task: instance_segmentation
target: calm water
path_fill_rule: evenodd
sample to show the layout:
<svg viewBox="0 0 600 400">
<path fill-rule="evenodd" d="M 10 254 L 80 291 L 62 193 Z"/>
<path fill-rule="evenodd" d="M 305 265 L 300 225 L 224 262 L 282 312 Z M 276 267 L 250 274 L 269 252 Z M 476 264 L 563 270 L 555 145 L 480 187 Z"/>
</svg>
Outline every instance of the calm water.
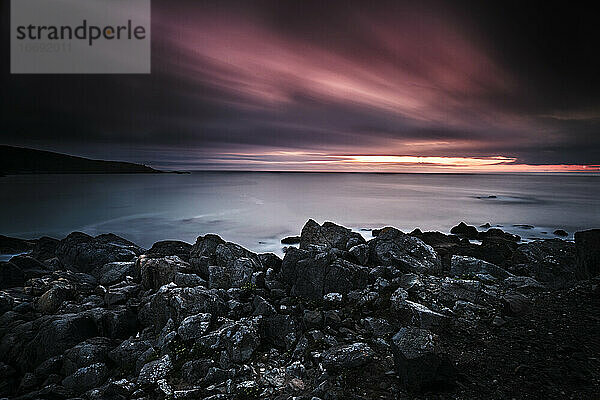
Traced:
<svg viewBox="0 0 600 400">
<path fill-rule="evenodd" d="M 552 231 L 560 227 L 570 232 L 586 228 L 600 227 L 600 176 L 518 175 L 372 174 L 272 173 L 203 172 L 186 175 L 62 175 L 16 176 L 0 178 L 1 234 L 30 238 L 46 235 L 60 238 L 75 230 L 95 235 L 100 233 L 113 232 L 146 247 L 159 240 L 178 239 L 193 243 L 198 235 L 213 233 L 257 251 L 273 251 L 281 254 L 280 238 L 298 234 L 305 221 L 311 217 L 320 222 L 330 220 L 357 230 L 391 225 L 406 231 L 419 227 L 424 230 L 447 231 L 461 220 L 478 225 L 488 222 L 526 237 L 553 237 Z M 535 229 L 521 229 L 513 224 L 532 224 Z"/>
</svg>

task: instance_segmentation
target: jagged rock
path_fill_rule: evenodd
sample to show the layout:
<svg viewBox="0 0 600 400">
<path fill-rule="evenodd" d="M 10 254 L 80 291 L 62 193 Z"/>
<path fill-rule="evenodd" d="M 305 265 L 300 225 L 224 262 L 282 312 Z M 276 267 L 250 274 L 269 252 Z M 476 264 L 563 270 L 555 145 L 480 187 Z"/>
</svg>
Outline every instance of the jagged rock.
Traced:
<svg viewBox="0 0 600 400">
<path fill-rule="evenodd" d="M 176 274 L 179 273 L 183 273 L 190 270 L 190 265 L 176 256 L 167 256 L 160 258 L 152 258 L 143 256 L 138 259 L 138 265 L 141 281 L 143 285 L 146 289 L 157 289 L 164 285 L 173 282 Z"/>
<path fill-rule="evenodd" d="M 281 274 L 284 281 L 291 285 L 291 295 L 320 300 L 324 294 L 335 292 L 344 294 L 354 289 L 364 288 L 368 282 L 368 268 L 360 266 L 338 258 L 333 251 L 319 252 L 295 249 L 291 249 L 286 254 L 283 261 Z"/>
<path fill-rule="evenodd" d="M 465 275 L 488 274 L 499 279 L 505 279 L 513 275 L 502 268 L 488 262 L 471 257 L 455 255 L 451 259 L 451 263 L 450 274 L 455 277 L 460 277 Z"/>
<path fill-rule="evenodd" d="M 140 311 L 140 320 L 147 326 L 152 326 L 159 332 L 169 319 L 173 319 L 176 324 L 180 324 L 186 317 L 200 313 L 209 313 L 216 317 L 226 315 L 228 308 L 222 292 L 214 289 L 206 289 L 202 287 L 186 288 L 182 288 L 176 287 L 173 283 L 162 287 L 153 295 L 149 298 Z"/>
<path fill-rule="evenodd" d="M 299 236 L 290 236 L 282 239 L 281 238 L 281 243 L 284 244 L 288 244 L 292 245 L 295 244 L 299 244 L 301 241 L 301 237 Z"/>
<path fill-rule="evenodd" d="M 509 315 L 516 316 L 522 316 L 527 314 L 531 311 L 532 305 L 530 299 L 522 294 L 518 293 L 507 293 L 502 299 L 505 305 L 505 313 Z"/>
<path fill-rule="evenodd" d="M 562 229 L 558 229 L 552 232 L 554 233 L 552 234 L 563 237 L 567 237 L 569 233 Z"/>
<path fill-rule="evenodd" d="M 10 262 L 18 267 L 22 270 L 26 280 L 28 279 L 41 277 L 47 275 L 52 272 L 47 266 L 41 263 L 37 260 L 27 255 L 18 255 L 11 258 Z"/>
<path fill-rule="evenodd" d="M 228 356 L 231 361 L 235 363 L 242 363 L 248 361 L 260 344 L 260 317 L 251 318 L 243 318 L 238 321 L 228 323 L 217 331 L 204 337 L 200 338 L 199 342 L 208 347 L 215 349 L 222 349 L 226 350 Z"/>
<path fill-rule="evenodd" d="M 145 364 L 142 368 L 140 372 L 137 380 L 137 384 L 142 386 L 156 384 L 158 380 L 166 378 L 169 375 L 173 368 L 173 365 L 169 355 L 167 354 L 157 360 L 155 360 Z"/>
<path fill-rule="evenodd" d="M 56 249 L 56 255 L 65 266 L 76 267 L 79 271 L 86 272 L 90 271 L 95 268 L 114 261 L 130 261 L 143 252 L 141 248 L 130 242 L 113 234 L 105 234 L 94 237 L 88 235 L 80 232 L 75 232 L 68 235 L 65 239 L 61 240 Z"/>
<path fill-rule="evenodd" d="M 135 274 L 135 262 L 129 261 L 124 262 L 114 262 L 108 263 L 94 270 L 92 273 L 98 280 L 99 284 L 106 286 L 121 282 L 121 281 L 125 280 L 126 276 L 131 276 L 132 278 Z"/>
<path fill-rule="evenodd" d="M 417 238 L 403 233 L 395 228 L 384 228 L 375 239 L 369 241 L 369 263 L 374 266 L 380 265 L 387 266 L 392 266 L 399 270 L 407 272 L 432 273 L 440 269 L 441 265 L 440 260 L 434 249 Z"/>
<path fill-rule="evenodd" d="M 504 282 L 506 285 L 520 291 L 533 291 L 545 289 L 544 285 L 533 278 L 529 277 L 521 276 L 512 276 L 505 279 Z"/>
<path fill-rule="evenodd" d="M 417 391 L 423 389 L 432 387 L 449 386 L 454 383 L 455 373 L 454 367 L 444 355 L 439 350 L 436 337 L 428 330 L 419 328 L 407 327 L 401 329 L 392 339 L 391 345 L 394 356 L 395 365 L 400 381 L 407 389 Z"/>
<path fill-rule="evenodd" d="M 106 293 L 104 297 L 104 302 L 109 306 L 116 304 L 124 304 L 130 299 L 136 296 L 141 289 L 140 285 L 136 284 L 119 283 L 108 288 Z"/>
<path fill-rule="evenodd" d="M 211 319 L 211 314 L 207 313 L 198 313 L 200 314 L 193 315 L 186 318 L 182 321 L 177 331 L 180 337 L 184 340 L 189 340 L 196 339 L 200 337 L 205 334 L 208 329 L 210 325 Z"/>
<path fill-rule="evenodd" d="M 253 315 L 257 315 L 268 316 L 274 315 L 277 313 L 274 307 L 270 303 L 260 296 L 254 296 L 253 305 L 254 310 Z"/>
<path fill-rule="evenodd" d="M 47 291 L 38 299 L 36 303 L 36 307 L 41 313 L 46 314 L 51 314 L 55 313 L 66 300 L 72 297 L 73 293 L 73 289 L 71 287 L 64 285 L 66 286 L 57 286 L 53 287 Z"/>
<path fill-rule="evenodd" d="M 477 239 L 479 234 L 478 229 L 474 226 L 470 226 L 463 222 L 461 222 L 456 226 L 452 228 L 451 228 L 450 232 L 453 234 L 459 235 L 465 237 L 469 239 Z"/>
<path fill-rule="evenodd" d="M 203 278 L 208 279 L 209 275 L 208 266 L 215 266 L 227 268 L 233 265 L 235 261 L 241 258 L 249 259 L 252 266 L 253 271 L 263 270 L 263 268 L 260 257 L 256 254 L 234 243 L 226 242 L 218 236 L 210 234 L 204 236 L 200 236 L 192 247 L 190 254 L 190 262 L 196 273 L 200 274 Z"/>
<path fill-rule="evenodd" d="M 62 382 L 63 386 L 78 393 L 84 392 L 90 389 L 101 385 L 108 377 L 109 373 L 108 369 L 104 363 L 96 363 L 79 369 L 71 375 L 67 376 Z"/>
<path fill-rule="evenodd" d="M 0 235 L 0 254 L 17 254 L 27 252 L 31 250 L 35 245 L 34 241 L 27 240 L 9 237 L 8 236 Z"/>
<path fill-rule="evenodd" d="M 593 229 L 585 231 L 577 232 L 574 234 L 575 240 L 577 268 L 577 277 L 580 279 L 587 279 L 595 277 L 600 274 L 600 229 Z"/>
<path fill-rule="evenodd" d="M 250 259 L 242 257 L 236 259 L 231 263 L 225 266 L 208 266 L 209 276 L 209 287 L 214 288 L 221 288 L 225 289 L 233 287 L 234 288 L 240 288 L 252 283 L 252 278 L 256 264 Z"/>
<path fill-rule="evenodd" d="M 322 356 L 323 358 L 323 365 L 326 369 L 334 371 L 353 369 L 361 367 L 373 361 L 375 354 L 371 348 L 365 343 L 353 343 L 355 344 L 337 346 L 325 351 Z"/>
<path fill-rule="evenodd" d="M 353 232 L 349 229 L 331 222 L 324 222 L 322 226 L 310 218 L 302 229 L 300 241 L 300 249 L 307 249 L 312 245 L 321 246 L 327 248 L 336 248 L 342 250 L 347 250 L 354 246 L 365 243 L 364 239 L 359 233 Z M 351 246 L 348 245 L 350 241 Z"/>
<path fill-rule="evenodd" d="M 192 245 L 188 243 L 181 241 L 169 240 L 161 241 L 154 243 L 150 249 L 144 254 L 154 257 L 161 258 L 167 256 L 176 256 L 185 262 L 189 262 Z"/>
<path fill-rule="evenodd" d="M 192 360 L 187 362 L 182 366 L 181 371 L 182 380 L 188 384 L 195 384 L 199 382 L 205 378 L 210 368 L 215 367 L 215 362 L 211 359 L 201 359 L 199 360 Z"/>
<path fill-rule="evenodd" d="M 514 255 L 512 260 L 514 264 L 520 264 L 525 271 L 540 282 L 547 282 L 560 285 L 572 281 L 576 279 L 575 245 L 573 243 L 564 241 L 560 239 L 551 239 L 549 240 L 540 240 L 520 245 Z"/>
</svg>

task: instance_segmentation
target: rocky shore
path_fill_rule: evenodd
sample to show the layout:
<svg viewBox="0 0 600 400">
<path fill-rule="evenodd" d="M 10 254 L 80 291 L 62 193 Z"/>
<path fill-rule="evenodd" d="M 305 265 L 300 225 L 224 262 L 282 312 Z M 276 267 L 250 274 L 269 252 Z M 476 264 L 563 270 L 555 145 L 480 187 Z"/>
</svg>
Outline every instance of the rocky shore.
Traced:
<svg viewBox="0 0 600 400">
<path fill-rule="evenodd" d="M 520 243 L 520 238 L 496 228 L 481 229 L 461 223 L 448 235 L 417 230 L 407 234 L 390 227 L 374 231 L 371 241 L 339 225 L 308 220 L 297 239 L 299 247 L 287 247 L 283 259 L 273 254 L 257 254 L 211 234 L 199 237 L 194 244 L 175 241 L 158 242 L 147 250 L 111 233 L 94 237 L 75 232 L 60 240 L 44 237 L 33 241 L 0 236 L 0 254 L 20 254 L 0 264 L 0 398 L 31 399 L 402 399 L 420 398 L 429 399 L 594 399 L 600 390 L 600 229 L 575 233 L 575 242 L 558 239 Z"/>
</svg>

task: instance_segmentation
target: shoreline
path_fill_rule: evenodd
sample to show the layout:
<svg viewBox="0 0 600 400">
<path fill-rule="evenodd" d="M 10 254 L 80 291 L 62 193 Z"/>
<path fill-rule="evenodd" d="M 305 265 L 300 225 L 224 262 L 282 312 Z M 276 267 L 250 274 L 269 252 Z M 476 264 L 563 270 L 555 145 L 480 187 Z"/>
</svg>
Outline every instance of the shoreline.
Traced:
<svg viewBox="0 0 600 400">
<path fill-rule="evenodd" d="M 177 241 L 161 241 L 146 250 L 112 233 L 93 237 L 77 231 L 60 240 L 45 237 L 31 241 L 0 236 L 0 249 L 25 253 L 0 263 L 0 372 L 5 383 L 0 385 L 0 396 L 103 399 L 116 391 L 126 398 L 247 398 L 376 398 L 524 398 L 528 396 L 593 398 L 600 388 L 600 229 L 578 232 L 574 242 L 557 239 L 520 243 L 520 238 L 494 227 L 482 232 L 462 222 L 452 229 L 453 235 L 415 230 L 408 235 L 390 226 L 379 230 L 367 242 L 361 234 L 334 223 L 309 220 L 301 230 L 298 247 L 288 247 L 283 258 L 268 253 L 258 254 L 211 234 L 199 236 L 194 244 Z"/>
</svg>

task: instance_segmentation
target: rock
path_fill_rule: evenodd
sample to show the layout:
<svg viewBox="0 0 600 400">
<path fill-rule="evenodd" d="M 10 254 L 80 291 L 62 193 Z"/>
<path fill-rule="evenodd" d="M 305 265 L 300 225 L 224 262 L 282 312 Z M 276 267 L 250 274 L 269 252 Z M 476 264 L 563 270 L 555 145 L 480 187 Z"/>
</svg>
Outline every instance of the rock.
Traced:
<svg viewBox="0 0 600 400">
<path fill-rule="evenodd" d="M 56 257 L 56 249 L 60 242 L 59 240 L 53 238 L 47 237 L 42 237 L 36 241 L 34 246 L 30 254 L 34 258 L 41 261 L 45 261 Z"/>
<path fill-rule="evenodd" d="M 167 354 L 157 360 L 152 361 L 145 364 L 142 368 L 140 372 L 137 380 L 137 384 L 144 386 L 149 385 L 156 384 L 158 380 L 164 379 L 169 375 L 173 368 L 173 364 L 172 363 L 169 355 Z"/>
<path fill-rule="evenodd" d="M 62 359 L 62 373 L 67 376 L 72 374 L 81 368 L 89 366 L 96 363 L 104 363 L 108 362 L 108 353 L 114 345 L 110 339 L 101 337 L 94 337 L 78 344 L 64 353 Z"/>
<path fill-rule="evenodd" d="M 395 311 L 398 313 L 400 321 L 426 329 L 436 328 L 444 326 L 449 323 L 449 318 L 441 314 L 431 310 L 427 307 L 421 304 L 409 300 L 405 300 L 396 303 L 394 306 Z"/>
<path fill-rule="evenodd" d="M 108 288 L 106 293 L 104 297 L 104 302 L 109 306 L 117 304 L 125 304 L 129 299 L 134 298 L 138 294 L 141 289 L 140 285 L 136 284 L 119 283 Z"/>
<path fill-rule="evenodd" d="M 454 366 L 449 361 L 445 355 L 440 352 L 436 337 L 428 330 L 419 328 L 407 327 L 401 329 L 393 336 L 391 345 L 396 368 L 401 384 L 409 390 L 416 391 L 450 386 L 454 384 L 455 374 Z"/>
<path fill-rule="evenodd" d="M 152 258 L 143 256 L 139 258 L 137 263 L 139 270 L 141 281 L 145 289 L 157 289 L 164 285 L 173 282 L 176 274 L 179 273 L 184 273 L 190 270 L 190 265 L 176 256 L 169 256 L 158 258 Z"/>
<path fill-rule="evenodd" d="M 291 285 L 291 295 L 318 300 L 322 299 L 323 295 L 332 292 L 347 293 L 353 289 L 364 288 L 368 282 L 368 269 L 338 258 L 333 251 L 322 252 L 294 249 L 288 251 L 283 260 L 281 273 L 283 281 Z"/>
<path fill-rule="evenodd" d="M 522 316 L 528 314 L 531 310 L 532 307 L 531 300 L 522 294 L 516 293 L 510 293 L 505 295 L 502 299 L 505 306 L 505 314 L 513 316 Z"/>
<path fill-rule="evenodd" d="M 204 236 L 200 236 L 192 247 L 190 254 L 190 262 L 195 272 L 205 279 L 208 279 L 209 275 L 208 266 L 218 266 L 226 269 L 231 268 L 236 260 L 243 258 L 250 260 L 253 271 L 258 271 L 263 269 L 262 263 L 260 257 L 256 254 L 234 243 L 226 242 L 218 236 L 210 234 Z"/>
<path fill-rule="evenodd" d="M 576 232 L 574 236 L 575 240 L 577 269 L 577 277 L 580 279 L 587 279 L 595 277 L 600 274 L 600 229 L 593 229 L 591 230 Z"/>
<path fill-rule="evenodd" d="M 25 279 L 25 275 L 21 268 L 10 262 L 0 262 L 0 289 L 4 289 L 9 288 L 23 286 Z"/>
<path fill-rule="evenodd" d="M 143 252 L 141 248 L 130 242 L 113 234 L 105 234 L 94 237 L 88 235 L 80 232 L 75 232 L 68 235 L 65 239 L 61 240 L 56 249 L 56 255 L 65 266 L 76 267 L 79 271 L 86 272 L 91 271 L 95 268 L 114 261 L 130 261 Z"/>
<path fill-rule="evenodd" d="M 72 297 L 73 293 L 73 288 L 66 286 L 55 286 L 47 291 L 38 299 L 36 303 L 36 307 L 41 313 L 46 314 L 53 314 L 59 309 L 63 302 Z"/>
<path fill-rule="evenodd" d="M 469 239 L 477 239 L 479 234 L 478 229 L 474 226 L 470 226 L 463 222 L 461 222 L 456 226 L 452 228 L 451 228 L 450 232 L 453 234 L 459 235 L 465 237 Z"/>
<path fill-rule="evenodd" d="M 521 276 L 512 276 L 505 279 L 504 282 L 507 286 L 514 288 L 521 291 L 525 290 L 530 291 L 541 290 L 545 288 L 544 285 L 533 278 L 529 277 Z"/>
<path fill-rule="evenodd" d="M 154 295 L 148 298 L 140 311 L 140 320 L 147 326 L 152 326 L 159 332 L 170 318 L 178 325 L 187 317 L 201 313 L 208 313 L 216 317 L 226 315 L 228 308 L 226 302 L 223 298 L 223 293 L 213 289 L 206 289 L 202 287 L 186 288 L 180 288 L 172 284 L 161 287 Z"/>
<path fill-rule="evenodd" d="M 554 231 L 553 230 L 553 234 L 557 236 L 566 237 L 568 236 L 568 232 L 562 229 L 558 229 Z"/>
<path fill-rule="evenodd" d="M 365 343 L 359 343 L 337 346 L 325 351 L 322 356 L 323 358 L 323 366 L 328 370 L 336 371 L 353 369 L 361 367 L 369 363 L 374 360 L 375 354 L 371 348 Z"/>
<path fill-rule="evenodd" d="M 150 342 L 146 340 L 130 338 L 130 339 L 125 340 L 118 346 L 108 353 L 108 357 L 123 371 L 134 371 L 139 372 L 136 368 L 136 366 L 139 362 L 139 368 L 141 369 L 144 354 L 152 350 L 152 346 Z"/>
<path fill-rule="evenodd" d="M 210 326 L 211 318 L 211 314 L 207 313 L 199 313 L 194 315 L 187 317 L 182 321 L 177 331 L 180 337 L 184 340 L 191 340 L 196 339 L 204 335 Z"/>
<path fill-rule="evenodd" d="M 277 314 L 275 315 L 267 316 L 262 319 L 261 329 L 262 331 L 262 335 L 271 345 L 288 350 L 293 347 L 297 339 L 297 327 L 294 318 L 289 315 L 283 315 Z"/>
<path fill-rule="evenodd" d="M 67 376 L 62 382 L 63 386 L 78 393 L 81 393 L 93 388 L 101 385 L 108 378 L 109 372 L 105 364 L 101 363 L 96 363 L 79 369 L 71 375 Z"/>
<path fill-rule="evenodd" d="M 461 277 L 466 275 L 487 274 L 499 279 L 505 279 L 513 275 L 502 268 L 488 262 L 471 257 L 454 255 L 451 259 L 451 263 L 450 274 L 455 277 Z"/>
<path fill-rule="evenodd" d="M 349 251 L 359 265 L 366 265 L 368 261 L 369 251 L 369 246 L 366 244 L 358 244 L 360 245 L 353 246 Z"/>
<path fill-rule="evenodd" d="M 240 257 L 225 266 L 208 266 L 209 278 L 209 288 L 220 288 L 224 289 L 231 288 L 241 288 L 250 285 L 256 264 L 255 262 L 248 258 Z"/>
<path fill-rule="evenodd" d="M 124 262 L 116 262 L 108 263 L 94 270 L 92 273 L 98 280 L 98 283 L 105 286 L 108 286 L 125 280 L 126 276 L 131 276 L 132 278 L 135 274 L 135 262 L 131 261 Z"/>
<path fill-rule="evenodd" d="M 284 244 L 290 244 L 288 245 L 299 244 L 301 241 L 301 237 L 299 236 L 291 236 L 281 239 L 281 243 Z"/>
<path fill-rule="evenodd" d="M 8 236 L 0 235 L 0 254 L 17 254 L 27 252 L 31 250 L 34 247 L 35 243 L 34 241 L 27 240 L 9 237 Z"/>
<path fill-rule="evenodd" d="M 169 256 L 176 256 L 185 262 L 189 262 L 192 245 L 188 243 L 182 241 L 168 240 L 165 241 L 160 241 L 153 244 L 149 250 L 145 252 L 145 256 L 146 255 L 158 258 Z"/>
<path fill-rule="evenodd" d="M 259 320 L 255 319 L 244 318 L 225 327 L 220 333 L 220 338 L 219 342 L 221 346 L 225 348 L 231 361 L 235 363 L 242 363 L 248 361 L 260 344 L 259 324 Z"/>
<path fill-rule="evenodd" d="M 27 255 L 18 255 L 11 258 L 9 262 L 20 268 L 23 272 L 26 280 L 28 279 L 41 277 L 50 274 L 52 271 L 43 264 L 37 260 Z"/>
<path fill-rule="evenodd" d="M 575 245 L 570 242 L 564 241 L 560 239 L 551 239 L 549 240 L 540 240 L 520 245 L 514 255 L 512 261 L 515 264 L 521 264 L 521 267 L 530 275 L 539 281 L 560 285 L 570 282 L 576 279 Z"/>
<path fill-rule="evenodd" d="M 355 245 L 365 243 L 365 241 L 359 233 L 353 232 L 349 229 L 331 222 L 324 222 L 322 226 L 310 218 L 304 226 L 301 233 L 300 245 L 300 249 L 307 249 L 312 245 L 321 246 L 327 248 L 336 248 L 342 250 L 347 250 Z M 353 239 L 352 246 L 348 247 L 349 239 Z"/>
<path fill-rule="evenodd" d="M 202 359 L 198 360 L 194 360 L 188 361 L 182 366 L 181 371 L 182 380 L 188 384 L 196 384 L 205 378 L 210 368 L 215 367 L 215 362 L 211 359 Z"/>
<path fill-rule="evenodd" d="M 394 228 L 384 228 L 375 239 L 369 241 L 369 263 L 373 266 L 391 266 L 401 271 L 406 272 L 432 273 L 439 270 L 441 266 L 440 260 L 437 254 L 433 248 L 417 238 L 403 233 Z"/>
</svg>

